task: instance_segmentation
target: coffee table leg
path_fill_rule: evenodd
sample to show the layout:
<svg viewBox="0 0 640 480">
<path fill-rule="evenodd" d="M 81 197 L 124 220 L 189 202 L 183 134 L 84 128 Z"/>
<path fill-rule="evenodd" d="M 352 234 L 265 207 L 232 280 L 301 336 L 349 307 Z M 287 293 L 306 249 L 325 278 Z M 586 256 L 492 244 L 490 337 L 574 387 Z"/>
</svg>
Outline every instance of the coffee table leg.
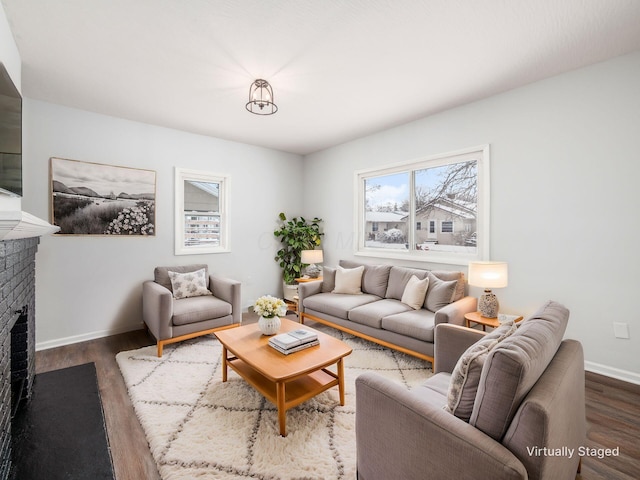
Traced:
<svg viewBox="0 0 640 480">
<path fill-rule="evenodd" d="M 225 346 L 223 346 L 222 349 L 222 382 L 226 382 L 227 380 L 227 350 Z"/>
<path fill-rule="evenodd" d="M 343 358 L 340 358 L 337 363 L 337 367 L 338 381 L 340 401 L 340 405 L 345 406 L 345 401 L 344 378 L 344 367 Z"/>
<path fill-rule="evenodd" d="M 280 432 L 280 436 L 286 436 L 286 421 L 285 398 L 285 382 L 279 382 L 276 384 L 277 392 L 277 401 L 278 417 Z"/>
</svg>

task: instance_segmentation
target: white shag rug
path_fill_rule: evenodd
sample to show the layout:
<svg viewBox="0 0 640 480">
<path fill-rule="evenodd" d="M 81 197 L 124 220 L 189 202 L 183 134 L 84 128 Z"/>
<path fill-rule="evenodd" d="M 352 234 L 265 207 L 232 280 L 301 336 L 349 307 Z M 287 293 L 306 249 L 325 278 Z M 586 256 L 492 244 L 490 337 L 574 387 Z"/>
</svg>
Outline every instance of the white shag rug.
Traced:
<svg viewBox="0 0 640 480">
<path fill-rule="evenodd" d="M 163 358 L 157 358 L 155 345 L 117 354 L 116 358 L 138 417 L 163 480 L 186 479 L 215 479 L 236 480 L 250 478 L 269 480 L 319 479 L 356 479 L 355 410 L 355 377 L 366 371 L 374 371 L 410 388 L 421 383 L 432 374 L 429 363 L 324 326 L 317 326 L 318 329 L 342 339 L 354 349 L 345 359 L 345 405 L 340 407 L 337 386 L 286 412 L 287 437 L 279 436 L 276 407 L 259 394 L 230 368 L 227 383 L 221 382 L 221 347 L 214 335 L 206 336 L 165 347 Z"/>
</svg>

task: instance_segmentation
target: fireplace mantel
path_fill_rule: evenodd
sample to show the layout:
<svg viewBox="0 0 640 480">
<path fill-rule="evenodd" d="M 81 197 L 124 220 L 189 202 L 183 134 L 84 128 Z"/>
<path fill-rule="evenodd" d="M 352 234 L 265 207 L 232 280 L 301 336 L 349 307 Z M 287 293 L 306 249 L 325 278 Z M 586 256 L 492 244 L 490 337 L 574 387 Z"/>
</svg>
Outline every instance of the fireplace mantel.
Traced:
<svg viewBox="0 0 640 480">
<path fill-rule="evenodd" d="M 57 232 L 60 228 L 49 223 L 35 216 L 23 211 L 0 211 L 0 241 L 39 237 Z"/>
</svg>

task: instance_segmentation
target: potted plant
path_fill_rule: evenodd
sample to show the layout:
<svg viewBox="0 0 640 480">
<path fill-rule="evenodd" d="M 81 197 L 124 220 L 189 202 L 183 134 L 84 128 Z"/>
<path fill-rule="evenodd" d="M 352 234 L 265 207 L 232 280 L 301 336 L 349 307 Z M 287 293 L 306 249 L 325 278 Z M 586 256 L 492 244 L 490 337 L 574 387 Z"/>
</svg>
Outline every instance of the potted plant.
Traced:
<svg viewBox="0 0 640 480">
<path fill-rule="evenodd" d="M 313 249 L 321 244 L 321 238 L 324 234 L 320 230 L 320 224 L 323 220 L 316 217 L 313 220 L 309 221 L 302 217 L 294 217 L 288 221 L 284 213 L 280 213 L 279 218 L 282 223 L 279 228 L 274 231 L 274 235 L 280 239 L 282 246 L 276 254 L 275 260 L 278 262 L 283 271 L 283 280 L 285 285 L 294 286 L 294 288 L 285 288 L 284 298 L 292 301 L 297 292 L 295 279 L 300 277 L 304 266 L 301 262 L 301 254 L 302 250 L 306 250 Z"/>
</svg>

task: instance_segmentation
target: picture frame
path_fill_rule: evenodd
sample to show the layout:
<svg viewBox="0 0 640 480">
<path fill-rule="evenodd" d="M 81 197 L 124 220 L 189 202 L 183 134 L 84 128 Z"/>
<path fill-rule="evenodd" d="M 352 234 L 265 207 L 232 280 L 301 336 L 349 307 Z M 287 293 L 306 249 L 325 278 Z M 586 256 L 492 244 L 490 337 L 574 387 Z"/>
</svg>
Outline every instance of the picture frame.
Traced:
<svg viewBox="0 0 640 480">
<path fill-rule="evenodd" d="M 61 229 L 56 235 L 93 235 L 116 236 L 156 236 L 156 171 L 53 157 L 50 157 L 50 222 Z"/>
</svg>

